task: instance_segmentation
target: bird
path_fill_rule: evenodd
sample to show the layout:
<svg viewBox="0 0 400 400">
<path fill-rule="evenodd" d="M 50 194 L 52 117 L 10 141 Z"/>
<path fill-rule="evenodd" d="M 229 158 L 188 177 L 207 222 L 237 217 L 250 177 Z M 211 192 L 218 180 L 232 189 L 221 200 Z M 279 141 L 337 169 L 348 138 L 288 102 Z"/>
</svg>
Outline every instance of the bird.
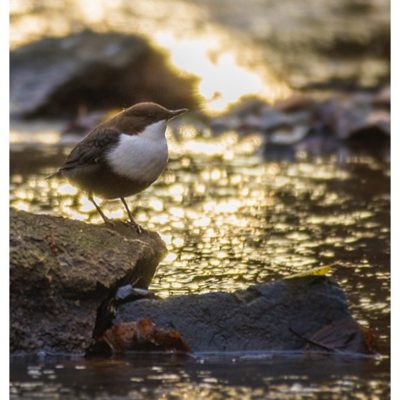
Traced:
<svg viewBox="0 0 400 400">
<path fill-rule="evenodd" d="M 112 222 L 104 213 L 93 197 L 95 195 L 105 199 L 120 199 L 127 212 L 130 222 L 140 234 L 143 229 L 136 223 L 126 202 L 125 198 L 143 191 L 156 181 L 166 167 L 168 159 L 168 146 L 165 134 L 168 121 L 188 111 L 186 108 L 171 110 L 153 102 L 141 102 L 123 110 L 110 119 L 98 125 L 85 136 L 72 150 L 61 167 L 47 178 L 64 177 L 71 183 L 87 193 L 88 197 L 106 224 L 113 226 Z"/>
</svg>

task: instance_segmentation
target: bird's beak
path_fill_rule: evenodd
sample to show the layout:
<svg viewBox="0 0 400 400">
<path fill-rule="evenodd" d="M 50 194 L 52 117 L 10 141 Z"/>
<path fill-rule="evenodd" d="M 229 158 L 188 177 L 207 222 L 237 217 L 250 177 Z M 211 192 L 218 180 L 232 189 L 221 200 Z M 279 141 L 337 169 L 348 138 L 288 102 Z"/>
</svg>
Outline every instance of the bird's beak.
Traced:
<svg viewBox="0 0 400 400">
<path fill-rule="evenodd" d="M 170 110 L 170 114 L 172 116 L 168 119 L 170 119 L 174 118 L 190 110 L 187 109 L 185 108 L 181 109 L 175 110 Z"/>
</svg>

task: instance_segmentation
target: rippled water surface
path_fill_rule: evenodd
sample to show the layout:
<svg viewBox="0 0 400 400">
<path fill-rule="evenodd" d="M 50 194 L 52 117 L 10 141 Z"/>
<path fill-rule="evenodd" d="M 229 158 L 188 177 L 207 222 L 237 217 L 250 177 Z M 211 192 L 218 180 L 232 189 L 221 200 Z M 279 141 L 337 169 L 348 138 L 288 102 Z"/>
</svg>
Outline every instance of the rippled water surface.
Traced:
<svg viewBox="0 0 400 400">
<path fill-rule="evenodd" d="M 13 374 L 15 379 L 11 386 L 11 399 L 21 398 L 28 399 L 88 399 L 92 398 L 103 399 L 226 399 L 323 399 L 330 400 L 353 399 L 385 399 L 389 397 L 387 379 L 388 359 L 313 356 L 263 355 L 252 354 L 244 356 L 236 355 L 215 356 L 210 355 L 185 358 L 162 355 L 130 356 L 123 359 L 103 360 L 89 362 L 79 359 L 53 358 L 40 361 L 36 359 L 15 361 Z"/>
<path fill-rule="evenodd" d="M 388 391 L 389 315 L 389 165 L 385 155 L 340 149 L 334 153 L 316 156 L 303 151 L 296 151 L 289 161 L 272 152 L 266 159 L 260 156 L 261 137 L 255 136 L 243 137 L 231 131 L 213 139 L 204 131 L 200 137 L 190 124 L 170 132 L 171 156 L 168 169 L 152 187 L 129 201 L 138 221 L 147 228 L 158 231 L 167 244 L 169 253 L 159 267 L 150 289 L 162 296 L 223 290 L 232 291 L 252 284 L 306 271 L 312 267 L 335 263 L 334 275 L 347 294 L 351 310 L 358 321 L 369 326 L 377 336 L 382 356 L 375 358 L 309 358 L 274 355 L 244 359 L 240 357 L 173 359 L 164 357 L 143 359 L 138 363 L 136 358 L 87 364 L 79 359 L 14 361 L 12 391 L 19 394 L 27 391 L 51 398 L 60 393 L 70 394 L 78 390 L 80 396 L 96 392 L 114 396 L 130 393 L 131 399 L 147 395 L 157 398 L 168 393 L 175 399 L 185 392 L 188 398 L 265 398 L 266 392 L 273 398 L 295 398 L 300 393 L 303 398 L 380 398 Z M 57 133 L 37 135 L 37 144 L 24 142 L 24 133 L 14 133 L 11 156 L 11 203 L 15 208 L 69 217 L 99 224 L 100 218 L 87 198 L 62 179 L 49 181 L 43 179 L 60 164 L 72 145 L 48 144 L 59 140 Z M 102 204 L 106 213 L 113 218 L 123 217 L 123 208 L 119 202 L 107 202 Z"/>
</svg>

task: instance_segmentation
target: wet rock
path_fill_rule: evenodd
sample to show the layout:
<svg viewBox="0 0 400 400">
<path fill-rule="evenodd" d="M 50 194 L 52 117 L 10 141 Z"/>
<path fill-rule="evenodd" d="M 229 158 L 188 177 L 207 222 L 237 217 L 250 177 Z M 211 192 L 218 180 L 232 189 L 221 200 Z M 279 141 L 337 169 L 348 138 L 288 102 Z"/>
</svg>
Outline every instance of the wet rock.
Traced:
<svg viewBox="0 0 400 400">
<path fill-rule="evenodd" d="M 354 321 L 348 309 L 344 293 L 336 283 L 325 277 L 302 277 L 255 285 L 243 290 L 230 293 L 220 292 L 172 297 L 165 299 L 143 299 L 121 305 L 118 310 L 113 324 L 149 319 L 160 328 L 177 330 L 187 345 L 194 351 L 211 351 L 304 350 L 310 347 L 311 338 L 317 339 L 311 343 L 317 347 L 320 339 L 320 349 L 325 350 L 330 345 L 330 351 L 347 350 L 358 352 L 369 352 L 370 350 L 362 328 Z M 322 330 L 330 325 L 329 336 Z M 352 328 L 344 331 L 343 326 Z"/>
<path fill-rule="evenodd" d="M 142 37 L 117 33 L 96 33 L 88 30 L 62 38 L 48 38 L 20 47 L 10 53 L 11 88 L 10 110 L 13 116 L 74 116 L 83 105 L 90 110 L 127 107 L 136 102 L 147 100 L 156 101 L 170 108 L 193 107 L 196 103 L 193 93 L 194 78 L 182 77 L 168 67 L 164 55 L 153 49 Z"/>
<path fill-rule="evenodd" d="M 244 99 L 222 115 L 213 119 L 210 124 L 214 133 L 222 131 L 235 130 L 243 134 L 258 132 L 263 134 L 264 138 L 260 153 L 268 159 L 281 160 L 292 160 L 296 158 L 296 152 L 301 151 L 311 154 L 329 154 L 339 151 L 342 147 L 347 147 L 357 150 L 386 149 L 390 138 L 390 88 L 384 87 L 376 91 L 362 91 L 332 96 L 324 100 L 319 100 L 297 94 L 276 103 L 272 106 L 259 99 L 248 98 Z"/>
<path fill-rule="evenodd" d="M 298 125 L 302 125 L 307 124 L 310 118 L 310 113 L 305 109 L 291 109 L 290 112 L 285 112 L 285 105 L 282 112 L 278 107 L 271 106 L 259 99 L 247 98 L 233 107 L 225 114 L 213 120 L 211 126 L 215 131 L 230 130 L 237 130 L 242 132 L 255 131 L 261 132 L 267 135 L 273 133 L 278 132 L 276 136 L 291 136 L 292 131 L 296 131 L 293 136 L 298 137 L 299 133 Z M 280 135 L 278 131 L 285 133 Z M 294 139 L 288 139 L 289 142 Z"/>
<path fill-rule="evenodd" d="M 284 112 L 295 112 L 307 110 L 311 110 L 315 104 L 315 100 L 307 96 L 299 94 L 295 94 L 287 98 L 279 101 L 274 104 L 274 107 L 278 110 Z"/>
<path fill-rule="evenodd" d="M 95 127 L 107 119 L 106 113 L 96 111 L 87 113 L 87 110 L 81 108 L 78 112 L 77 116 L 66 123 L 61 132 L 64 135 L 74 135 L 81 136 L 88 133 Z"/>
<path fill-rule="evenodd" d="M 374 97 L 373 99 L 373 103 L 377 108 L 381 108 L 386 110 L 390 110 L 390 103 L 391 99 L 390 94 L 390 87 L 386 86 L 388 87 L 384 87 L 380 90 L 378 92 Z"/>
<path fill-rule="evenodd" d="M 165 246 L 157 233 L 145 231 L 139 237 L 135 230 L 121 223 L 117 223 L 114 230 L 101 226 L 45 215 L 37 215 L 11 209 L 10 232 L 10 295 L 11 313 L 10 326 L 11 352 L 31 352 L 41 349 L 61 352 L 81 352 L 89 345 L 95 323 L 97 307 L 111 291 L 117 291 L 118 287 L 134 283 L 137 288 L 147 288 L 155 272 L 156 268 L 166 251 Z"/>
<path fill-rule="evenodd" d="M 342 98 L 333 98 L 319 104 L 315 107 L 315 124 L 326 129 L 340 139 L 352 139 L 357 137 L 361 140 L 369 141 L 370 137 L 375 137 L 378 141 L 389 138 L 390 134 L 390 114 L 388 110 L 382 109 L 381 104 L 385 104 L 385 93 L 376 95 L 368 93 L 358 93 Z"/>
<path fill-rule="evenodd" d="M 285 145 L 289 145 L 294 144 L 299 142 L 306 137 L 309 132 L 309 127 L 302 125 L 288 125 L 280 127 L 272 132 L 269 138 L 269 142 L 275 144 Z"/>
</svg>

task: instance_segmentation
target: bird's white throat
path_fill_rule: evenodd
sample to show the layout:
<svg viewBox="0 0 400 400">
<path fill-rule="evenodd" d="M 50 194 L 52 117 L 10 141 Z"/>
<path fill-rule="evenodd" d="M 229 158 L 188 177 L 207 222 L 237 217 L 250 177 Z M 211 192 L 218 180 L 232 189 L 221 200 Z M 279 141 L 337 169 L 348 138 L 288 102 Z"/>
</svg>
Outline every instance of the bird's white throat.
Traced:
<svg viewBox="0 0 400 400">
<path fill-rule="evenodd" d="M 167 124 L 167 120 L 162 120 L 147 126 L 143 131 L 137 135 L 145 138 L 157 140 L 157 141 L 164 137 L 165 139 L 165 133 Z"/>
<path fill-rule="evenodd" d="M 165 133 L 167 122 L 163 120 L 148 126 L 140 133 L 136 135 L 121 134 L 118 143 L 107 153 L 106 158 L 113 171 L 134 181 L 154 182 L 165 168 L 168 160 L 168 148 Z"/>
</svg>

